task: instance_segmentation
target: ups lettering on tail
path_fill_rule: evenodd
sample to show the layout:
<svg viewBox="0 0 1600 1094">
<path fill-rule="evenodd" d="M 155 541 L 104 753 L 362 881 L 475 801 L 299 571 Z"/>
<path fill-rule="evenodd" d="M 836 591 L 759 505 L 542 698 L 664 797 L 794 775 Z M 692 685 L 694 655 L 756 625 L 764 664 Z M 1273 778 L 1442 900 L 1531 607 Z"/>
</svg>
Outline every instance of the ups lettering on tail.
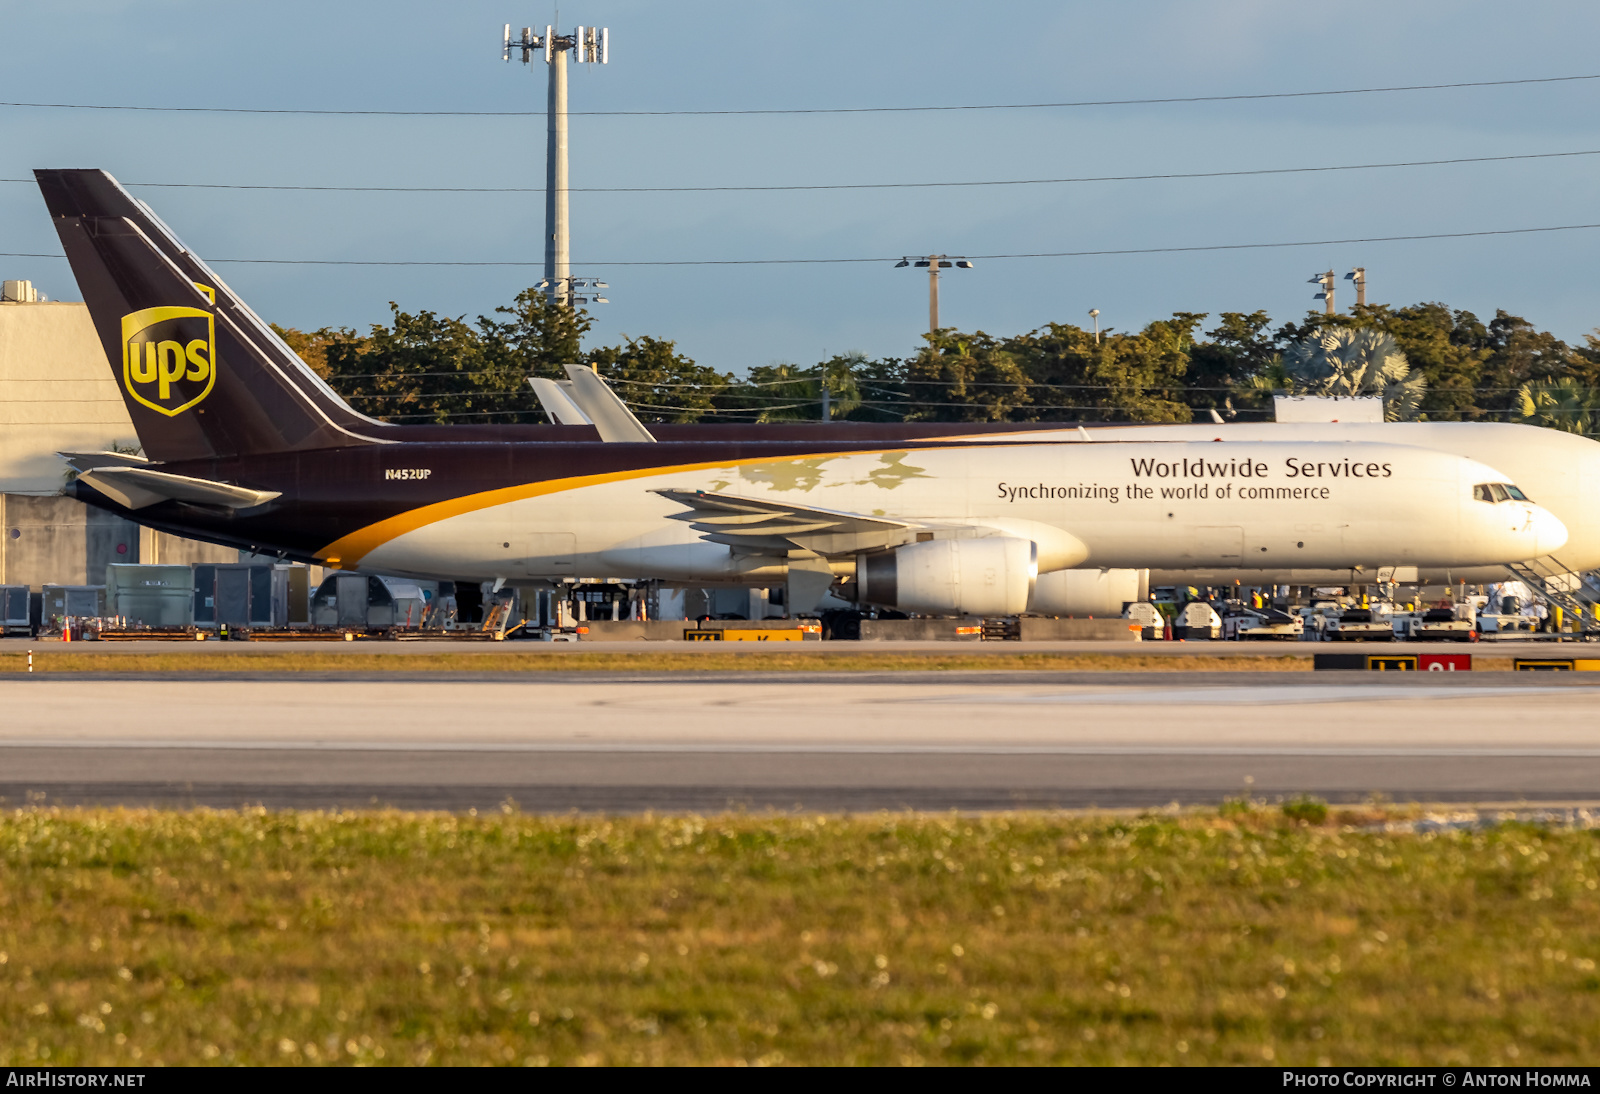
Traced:
<svg viewBox="0 0 1600 1094">
<path fill-rule="evenodd" d="M 164 306 L 140 310 L 123 316 L 121 324 L 124 389 L 133 400 L 171 418 L 196 405 L 212 391 L 216 376 L 215 321 L 212 311 L 186 306 Z M 208 287 L 196 285 L 208 298 L 214 295 Z"/>
</svg>

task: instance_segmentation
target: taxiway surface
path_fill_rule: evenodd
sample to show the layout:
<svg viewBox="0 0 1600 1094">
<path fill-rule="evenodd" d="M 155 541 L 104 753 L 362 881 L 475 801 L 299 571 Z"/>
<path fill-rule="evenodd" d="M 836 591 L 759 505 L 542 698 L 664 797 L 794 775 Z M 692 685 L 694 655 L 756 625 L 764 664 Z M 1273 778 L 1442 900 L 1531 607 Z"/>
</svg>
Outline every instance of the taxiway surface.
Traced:
<svg viewBox="0 0 1600 1094">
<path fill-rule="evenodd" d="M 297 807 L 493 808 L 509 801 L 525 811 L 786 809 L 835 810 L 1148 806 L 1306 793 L 1347 801 L 1380 792 L 1395 800 L 1467 801 L 1600 799 L 1600 689 L 1584 674 L 1482 673 L 1396 677 L 1371 674 L 1037 673 L 737 675 L 660 677 L 561 673 L 557 679 L 265 678 L 0 678 L 0 796 L 8 807 L 26 802 Z"/>
</svg>

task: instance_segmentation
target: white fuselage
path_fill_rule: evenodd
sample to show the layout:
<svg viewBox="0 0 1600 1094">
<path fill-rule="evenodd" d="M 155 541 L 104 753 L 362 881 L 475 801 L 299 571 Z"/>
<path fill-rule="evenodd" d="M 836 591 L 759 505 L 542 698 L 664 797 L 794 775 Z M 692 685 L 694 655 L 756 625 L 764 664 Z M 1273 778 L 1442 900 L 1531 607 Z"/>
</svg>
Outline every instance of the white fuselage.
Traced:
<svg viewBox="0 0 1600 1094">
<path fill-rule="evenodd" d="M 1170 440 L 1242 442 L 1283 441 L 1388 443 L 1415 446 L 1469 458 L 1499 470 L 1567 528 L 1567 542 L 1542 561 L 1542 569 L 1555 573 L 1600 570 L 1600 509 L 1594 502 L 1600 495 L 1600 442 L 1576 434 L 1540 427 L 1488 422 L 1388 422 L 1384 423 L 1244 423 L 1088 427 L 1090 437 L 1123 440 Z M 1419 574 L 1420 580 L 1478 584 L 1506 579 L 1503 567 L 1438 567 Z M 1264 573 L 1244 575 L 1246 581 L 1304 584 L 1344 582 L 1350 574 L 1295 572 L 1268 565 Z M 1185 573 L 1152 574 L 1152 582 L 1163 585 L 1183 575 L 1210 584 L 1230 584 L 1242 575 L 1221 571 L 1206 573 L 1178 567 Z M 1065 437 L 1078 435 L 1074 432 L 1049 435 Z M 1361 563 L 1370 573 L 1374 564 Z"/>
<path fill-rule="evenodd" d="M 608 477 L 531 485 L 526 496 L 497 502 L 418 527 L 375 545 L 358 561 L 362 568 L 397 574 L 453 574 L 512 582 L 576 576 L 744 584 L 783 579 L 784 557 L 744 553 L 710 542 L 671 515 L 683 508 L 652 490 L 685 489 L 799 503 L 809 507 L 1036 540 L 1043 571 L 1076 567 L 1145 568 L 1278 567 L 1341 569 L 1357 566 L 1467 567 L 1496 565 L 1549 553 L 1566 540 L 1565 528 L 1536 505 L 1475 502 L 1474 484 L 1509 481 L 1498 469 L 1456 455 L 1393 443 L 1207 442 L 979 443 L 644 469 Z"/>
</svg>

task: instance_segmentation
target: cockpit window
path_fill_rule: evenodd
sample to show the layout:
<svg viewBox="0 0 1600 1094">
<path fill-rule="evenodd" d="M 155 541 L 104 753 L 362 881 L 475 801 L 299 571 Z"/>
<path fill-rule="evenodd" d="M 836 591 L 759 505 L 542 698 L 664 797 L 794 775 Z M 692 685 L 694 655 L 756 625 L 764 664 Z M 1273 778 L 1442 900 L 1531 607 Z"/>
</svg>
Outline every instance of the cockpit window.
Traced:
<svg viewBox="0 0 1600 1094">
<path fill-rule="evenodd" d="M 1517 486 L 1507 483 L 1476 484 L 1473 488 L 1473 496 L 1475 500 L 1494 503 L 1510 500 L 1531 501 Z"/>
</svg>

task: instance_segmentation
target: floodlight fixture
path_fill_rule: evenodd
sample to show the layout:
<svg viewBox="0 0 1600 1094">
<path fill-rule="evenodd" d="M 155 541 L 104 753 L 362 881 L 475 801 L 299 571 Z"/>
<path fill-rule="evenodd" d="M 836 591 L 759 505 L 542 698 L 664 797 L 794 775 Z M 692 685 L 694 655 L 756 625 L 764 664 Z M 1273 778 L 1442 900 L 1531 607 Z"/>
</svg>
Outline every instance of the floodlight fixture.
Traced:
<svg viewBox="0 0 1600 1094">
<path fill-rule="evenodd" d="M 1314 299 L 1325 300 L 1325 314 L 1330 315 L 1335 314 L 1335 298 L 1336 276 L 1334 270 L 1330 269 L 1309 279 L 1307 283 L 1320 284 L 1322 288 L 1322 292 L 1315 294 Z"/>
<path fill-rule="evenodd" d="M 939 315 L 938 286 L 940 269 L 953 267 L 967 269 L 973 268 L 973 263 L 965 257 L 939 254 L 924 256 L 904 256 L 893 268 L 902 268 L 910 266 L 929 269 L 929 301 L 930 333 L 938 332 L 939 328 Z"/>
<path fill-rule="evenodd" d="M 570 278 L 543 279 L 534 286 L 556 302 L 572 306 L 590 304 L 607 304 L 611 301 L 597 290 L 610 288 L 606 282 L 593 278 Z"/>
<path fill-rule="evenodd" d="M 1353 282 L 1357 293 L 1357 307 L 1365 306 L 1366 284 L 1365 267 L 1358 267 L 1353 269 L 1345 275 L 1345 279 Z"/>
</svg>

